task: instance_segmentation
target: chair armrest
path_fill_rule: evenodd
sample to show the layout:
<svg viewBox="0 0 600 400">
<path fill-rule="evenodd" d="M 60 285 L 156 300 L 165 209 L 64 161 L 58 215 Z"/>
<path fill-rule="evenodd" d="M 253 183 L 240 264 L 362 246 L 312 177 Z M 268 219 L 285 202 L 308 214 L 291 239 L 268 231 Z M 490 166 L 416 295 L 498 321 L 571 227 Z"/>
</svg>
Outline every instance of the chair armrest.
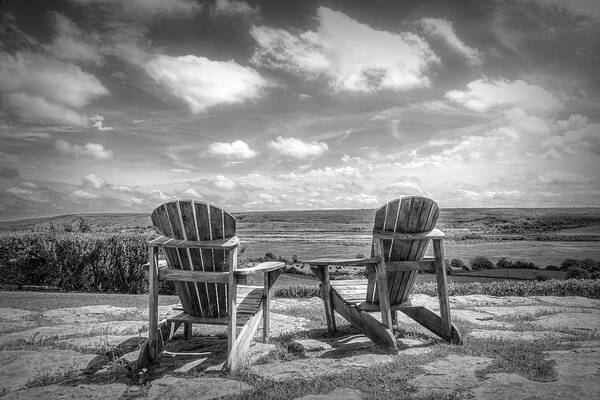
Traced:
<svg viewBox="0 0 600 400">
<path fill-rule="evenodd" d="M 158 269 L 161 269 L 168 268 L 167 261 L 165 260 L 159 260 L 158 263 Z M 142 268 L 146 271 L 150 270 L 149 269 L 149 263 L 146 263 L 142 265 Z"/>
<path fill-rule="evenodd" d="M 264 262 L 255 266 L 247 268 L 238 269 L 234 270 L 234 274 L 239 275 L 246 275 L 257 272 L 268 272 L 283 268 L 286 264 L 283 262 Z"/>
<path fill-rule="evenodd" d="M 325 258 L 316 259 L 312 260 L 304 261 L 302 262 L 313 266 L 317 266 L 340 265 L 362 265 L 378 263 L 380 262 L 380 257 L 368 258 L 346 258 L 342 259 L 338 258 L 331 258 L 327 257 Z"/>
<path fill-rule="evenodd" d="M 190 248 L 219 249 L 229 249 L 238 246 L 240 242 L 237 236 L 234 236 L 229 238 L 204 241 L 194 241 L 180 240 L 164 236 L 160 236 L 152 240 L 148 241 L 148 246 L 161 247 Z"/>
<path fill-rule="evenodd" d="M 405 233 L 384 231 L 378 229 L 374 229 L 372 233 L 374 238 L 383 239 L 409 240 L 430 239 L 443 239 L 445 235 L 442 231 L 438 229 L 434 229 L 429 232 L 417 233 Z"/>
</svg>

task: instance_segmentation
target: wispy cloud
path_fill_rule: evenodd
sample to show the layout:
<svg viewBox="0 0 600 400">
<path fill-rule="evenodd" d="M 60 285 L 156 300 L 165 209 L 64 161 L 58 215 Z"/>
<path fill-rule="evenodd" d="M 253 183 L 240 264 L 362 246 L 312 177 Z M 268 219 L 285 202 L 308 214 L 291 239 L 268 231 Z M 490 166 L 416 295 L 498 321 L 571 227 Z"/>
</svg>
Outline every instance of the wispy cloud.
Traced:
<svg viewBox="0 0 600 400">
<path fill-rule="evenodd" d="M 467 84 L 467 90 L 451 90 L 446 93 L 445 97 L 470 109 L 476 111 L 485 111 L 491 108 L 502 106 L 520 107 L 528 110 L 543 111 L 549 111 L 560 106 L 560 102 L 554 95 L 543 88 L 535 85 L 531 85 L 522 80 L 511 81 L 506 79 L 495 79 L 481 78 Z"/>
<path fill-rule="evenodd" d="M 468 59 L 473 64 L 477 64 L 481 63 L 481 56 L 478 50 L 465 44 L 457 35 L 453 25 L 451 21 L 445 19 L 435 18 L 421 18 L 418 22 L 427 33 L 432 36 L 443 40 L 448 46 Z"/>
<path fill-rule="evenodd" d="M 70 154 L 79 157 L 89 157 L 93 158 L 97 160 L 104 160 L 112 158 L 113 152 L 109 150 L 106 150 L 102 144 L 92 143 L 88 143 L 82 146 L 76 144 L 72 144 L 62 139 L 55 140 L 55 145 L 58 150 L 66 154 Z"/>
<path fill-rule="evenodd" d="M 108 94 L 108 91 L 96 77 L 84 71 L 78 66 L 60 61 L 53 58 L 27 52 L 17 52 L 14 56 L 4 52 L 0 52 L 0 89 L 2 93 L 2 98 L 9 109 L 25 121 L 33 123 L 52 124 L 63 124 L 84 127 L 88 127 L 88 119 L 80 110 L 94 99 Z"/>
</svg>

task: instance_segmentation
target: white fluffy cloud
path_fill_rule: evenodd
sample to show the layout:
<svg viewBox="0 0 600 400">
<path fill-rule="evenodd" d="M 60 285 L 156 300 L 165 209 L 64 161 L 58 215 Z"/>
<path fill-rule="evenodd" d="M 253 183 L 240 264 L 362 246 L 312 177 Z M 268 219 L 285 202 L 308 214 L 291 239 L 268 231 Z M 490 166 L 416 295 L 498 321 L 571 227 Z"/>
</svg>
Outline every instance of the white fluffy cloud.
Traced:
<svg viewBox="0 0 600 400">
<path fill-rule="evenodd" d="M 217 189 L 226 190 L 232 190 L 236 188 L 237 184 L 232 180 L 222 175 L 218 175 L 213 179 L 212 183 Z"/>
<path fill-rule="evenodd" d="M 326 143 L 315 141 L 309 142 L 305 142 L 300 139 L 294 138 L 292 137 L 286 138 L 279 136 L 274 140 L 269 142 L 268 146 L 280 153 L 287 156 L 299 159 L 304 159 L 310 157 L 317 157 L 328 151 L 328 146 Z"/>
<path fill-rule="evenodd" d="M 217 0 L 214 7 L 214 14 L 218 16 L 228 16 L 232 17 L 234 16 L 251 17 L 256 15 L 260 12 L 258 8 L 254 8 L 250 6 L 247 2 L 243 1 L 229 0 Z"/>
<path fill-rule="evenodd" d="M 88 104 L 97 97 L 108 94 L 108 90 L 93 76 L 83 71 L 78 67 L 58 60 L 27 52 L 18 52 L 14 56 L 0 51 L 0 90 L 2 94 L 2 98 L 10 110 L 24 120 L 30 122 L 62 124 L 84 127 L 88 127 L 88 120 L 79 110 Z"/>
<path fill-rule="evenodd" d="M 218 142 L 210 144 L 207 152 L 211 155 L 221 155 L 226 157 L 230 157 L 240 159 L 249 159 L 255 157 L 257 154 L 257 152 L 249 147 L 247 143 L 241 140 L 236 140 L 230 143 L 226 142 Z"/>
<path fill-rule="evenodd" d="M 325 76 L 329 78 L 330 84 L 335 90 L 346 91 L 371 91 L 383 89 L 400 90 L 429 86 L 431 80 L 425 75 L 430 65 L 439 61 L 426 42 L 418 35 L 407 32 L 395 33 L 375 30 L 368 26 L 352 19 L 340 12 L 321 6 L 317 11 L 318 27 L 316 31 L 309 31 L 298 34 L 263 26 L 254 26 L 251 30 L 251 34 L 258 43 L 252 59 L 255 64 L 271 68 L 281 69 L 310 78 Z"/>
<path fill-rule="evenodd" d="M 445 19 L 431 18 L 423 18 L 418 21 L 419 23 L 428 34 L 434 37 L 441 39 L 450 47 L 467 58 L 472 64 L 477 64 L 481 62 L 481 57 L 478 50 L 465 44 L 457 35 L 452 22 Z"/>
<path fill-rule="evenodd" d="M 560 102 L 553 94 L 542 88 L 534 85 L 530 85 L 522 80 L 510 81 L 506 79 L 499 79 L 495 80 L 484 78 L 467 83 L 467 89 L 463 91 L 459 90 L 453 90 L 446 93 L 445 97 L 470 109 L 476 111 L 485 111 L 491 108 L 504 106 L 517 107 L 528 110 L 539 111 L 549 111 L 560 106 Z"/>
<path fill-rule="evenodd" d="M 88 120 L 91 128 L 94 128 L 101 132 L 106 132 L 114 130 L 114 128 L 105 126 L 104 125 L 105 116 L 99 114 L 95 114 L 88 117 Z"/>
<path fill-rule="evenodd" d="M 71 154 L 77 157 L 90 157 L 99 160 L 105 160 L 111 158 L 113 154 L 111 150 L 106 150 L 102 144 L 92 143 L 88 143 L 82 146 L 76 144 L 72 144 L 62 139 L 58 139 L 55 143 L 56 148 L 60 151 L 66 154 Z"/>
<path fill-rule="evenodd" d="M 158 55 L 145 64 L 146 71 L 153 79 L 162 84 L 175 96 L 184 100 L 195 113 L 204 111 L 208 108 L 220 104 L 227 104 L 238 103 L 257 98 L 266 84 L 265 80 L 254 70 L 240 65 L 231 60 L 226 62 L 218 61 L 212 61 L 206 58 L 190 55 L 178 57 L 172 57 L 164 55 Z"/>
<path fill-rule="evenodd" d="M 85 176 L 81 177 L 82 182 L 85 186 L 89 186 L 94 188 L 96 189 L 100 189 L 106 186 L 107 186 L 107 182 L 102 178 L 93 174 L 92 174 Z"/>
</svg>

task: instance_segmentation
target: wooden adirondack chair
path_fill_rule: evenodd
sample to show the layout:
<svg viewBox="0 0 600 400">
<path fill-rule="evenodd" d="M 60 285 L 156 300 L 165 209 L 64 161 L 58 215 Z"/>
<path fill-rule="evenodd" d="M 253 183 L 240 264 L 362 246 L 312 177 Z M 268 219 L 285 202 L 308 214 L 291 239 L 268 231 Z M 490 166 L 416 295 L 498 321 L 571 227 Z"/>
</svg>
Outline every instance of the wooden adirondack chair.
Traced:
<svg viewBox="0 0 600 400">
<path fill-rule="evenodd" d="M 323 258 L 306 262 L 321 281 L 320 295 L 324 302 L 328 330 L 333 333 L 336 329 L 334 310 L 360 330 L 381 348 L 390 353 L 397 353 L 398 349 L 392 328 L 397 319 L 396 311 L 400 311 L 442 338 L 453 343 L 461 343 L 460 333 L 451 323 L 449 303 L 446 287 L 446 278 L 443 260 L 443 234 L 439 229 L 434 229 L 440 209 L 433 200 L 417 195 L 391 201 L 377 211 L 375 215 L 371 258 L 359 259 L 345 259 Z M 435 270 L 439 296 L 440 316 L 422 306 L 412 306 L 409 300 L 409 295 L 418 270 Z M 330 280 L 328 270 L 329 265 L 366 265 L 367 280 Z M 430 240 L 433 240 L 434 259 L 424 259 L 423 255 Z M 378 321 L 368 313 L 380 310 L 382 322 Z"/>
<path fill-rule="evenodd" d="M 249 268 L 237 269 L 237 250 L 239 243 L 236 233 L 236 222 L 233 216 L 219 208 L 204 202 L 189 200 L 178 200 L 163 204 L 154 210 L 151 216 L 154 227 L 163 235 L 149 242 L 149 339 L 139 353 L 138 366 L 147 366 L 158 359 L 167 339 L 183 324 L 185 338 L 190 339 L 192 324 L 228 325 L 228 356 L 224 367 L 235 371 L 243 361 L 245 353 L 260 324 L 261 316 L 263 320 L 263 339 L 266 340 L 269 330 L 269 305 L 273 285 L 285 264 L 281 262 L 265 262 Z M 174 281 L 184 312 L 158 323 L 158 284 L 160 280 Z M 264 272 L 264 286 L 248 286 L 240 284 L 249 273 Z M 161 265 L 158 259 L 160 248 L 167 261 Z"/>
</svg>

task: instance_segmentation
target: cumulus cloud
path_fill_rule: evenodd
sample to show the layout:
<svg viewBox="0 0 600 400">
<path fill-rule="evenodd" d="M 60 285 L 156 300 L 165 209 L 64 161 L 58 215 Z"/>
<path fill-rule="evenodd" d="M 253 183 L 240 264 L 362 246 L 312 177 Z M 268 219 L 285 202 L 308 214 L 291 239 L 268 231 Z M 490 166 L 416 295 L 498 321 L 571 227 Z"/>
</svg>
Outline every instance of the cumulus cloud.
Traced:
<svg viewBox="0 0 600 400">
<path fill-rule="evenodd" d="M 229 191 L 235 189 L 237 185 L 237 183 L 230 179 L 222 175 L 218 175 L 212 180 L 212 184 L 218 189 L 225 190 Z"/>
<path fill-rule="evenodd" d="M 538 177 L 539 181 L 543 183 L 550 184 L 571 184 L 569 183 L 582 184 L 588 183 L 592 180 L 588 177 L 578 174 L 565 171 L 552 171 L 543 174 Z"/>
<path fill-rule="evenodd" d="M 244 1 L 228 0 L 217 0 L 214 6 L 213 14 L 217 16 L 226 16 L 233 17 L 237 16 L 246 17 L 252 17 L 258 15 L 260 12 L 259 7 L 255 8 L 251 7 L 248 3 Z"/>
<path fill-rule="evenodd" d="M 157 55 L 145 64 L 146 72 L 156 81 L 163 84 L 173 95 L 180 98 L 186 102 L 194 113 L 203 112 L 208 108 L 220 104 L 228 104 L 239 103 L 258 98 L 266 84 L 265 80 L 253 69 L 239 65 L 232 60 L 227 62 L 217 61 L 212 61 L 204 57 L 198 57 L 191 55 L 176 57 L 172 57 L 164 55 Z"/>
<path fill-rule="evenodd" d="M 104 122 L 105 118 L 103 115 L 97 114 L 95 114 L 88 117 L 89 124 L 91 128 L 97 129 L 98 131 L 103 132 L 113 131 L 114 129 L 115 128 L 111 127 L 104 126 Z"/>
<path fill-rule="evenodd" d="M 249 147 L 247 143 L 241 140 L 236 140 L 230 143 L 226 142 L 218 142 L 210 144 L 207 151 L 208 154 L 216 156 L 222 155 L 222 156 L 240 159 L 249 159 L 255 157 L 257 154 L 257 152 Z"/>
<path fill-rule="evenodd" d="M 513 107 L 519 107 L 527 110 L 542 111 L 549 111 L 560 106 L 560 102 L 553 94 L 542 88 L 534 85 L 530 85 L 522 80 L 510 81 L 506 79 L 494 79 L 481 78 L 467 84 L 467 89 L 463 91 L 459 90 L 453 90 L 446 93 L 445 97 L 452 101 L 460 104 L 472 110 L 480 112 L 496 107 L 508 106 Z"/>
<path fill-rule="evenodd" d="M 88 120 L 79 110 L 96 98 L 108 94 L 108 90 L 94 76 L 83 71 L 79 67 L 58 60 L 27 52 L 17 52 L 14 56 L 4 52 L 0 52 L 0 89 L 3 101 L 11 111 L 25 121 L 43 123 L 64 124 L 83 127 L 88 127 Z"/>
<path fill-rule="evenodd" d="M 51 44 L 46 46 L 46 49 L 55 55 L 59 59 L 70 61 L 80 61 L 95 64 L 102 64 L 103 56 L 99 50 L 100 44 L 98 35 L 87 35 L 79 29 L 79 27 L 71 20 L 65 16 L 59 13 L 53 13 L 56 36 Z"/>
<path fill-rule="evenodd" d="M 92 187 L 96 189 L 100 189 L 106 186 L 107 186 L 107 182 L 101 177 L 92 174 L 89 175 L 81 177 L 82 182 L 84 186 L 88 186 Z"/>
<path fill-rule="evenodd" d="M 317 11 L 318 26 L 316 31 L 308 31 L 297 34 L 285 30 L 261 26 L 252 26 L 251 33 L 257 44 L 252 60 L 256 65 L 283 70 L 309 78 L 327 77 L 332 88 L 339 91 L 351 91 L 368 92 L 382 89 L 403 90 L 429 86 L 430 81 L 426 74 L 428 67 L 440 61 L 425 41 L 418 35 L 407 32 L 394 33 L 385 31 L 379 31 L 352 19 L 340 12 L 321 6 Z"/>
<path fill-rule="evenodd" d="M 97 160 L 105 160 L 111 158 L 113 154 L 111 150 L 106 150 L 102 144 L 92 143 L 88 143 L 82 146 L 76 144 L 72 144 L 62 139 L 58 139 L 55 143 L 55 147 L 60 151 L 66 154 L 70 154 L 79 157 L 89 157 L 93 158 Z"/>
<path fill-rule="evenodd" d="M 305 142 L 300 139 L 294 138 L 293 137 L 285 138 L 280 136 L 269 142 L 268 146 L 280 153 L 287 156 L 299 159 L 304 159 L 310 157 L 317 157 L 328 151 L 328 146 L 326 143 L 315 141 L 309 142 Z"/>
<path fill-rule="evenodd" d="M 465 44 L 457 35 L 452 22 L 445 19 L 431 18 L 422 18 L 418 22 L 427 33 L 432 36 L 443 40 L 448 46 L 468 59 L 473 64 L 477 64 L 481 63 L 481 56 L 478 50 Z"/>
</svg>

